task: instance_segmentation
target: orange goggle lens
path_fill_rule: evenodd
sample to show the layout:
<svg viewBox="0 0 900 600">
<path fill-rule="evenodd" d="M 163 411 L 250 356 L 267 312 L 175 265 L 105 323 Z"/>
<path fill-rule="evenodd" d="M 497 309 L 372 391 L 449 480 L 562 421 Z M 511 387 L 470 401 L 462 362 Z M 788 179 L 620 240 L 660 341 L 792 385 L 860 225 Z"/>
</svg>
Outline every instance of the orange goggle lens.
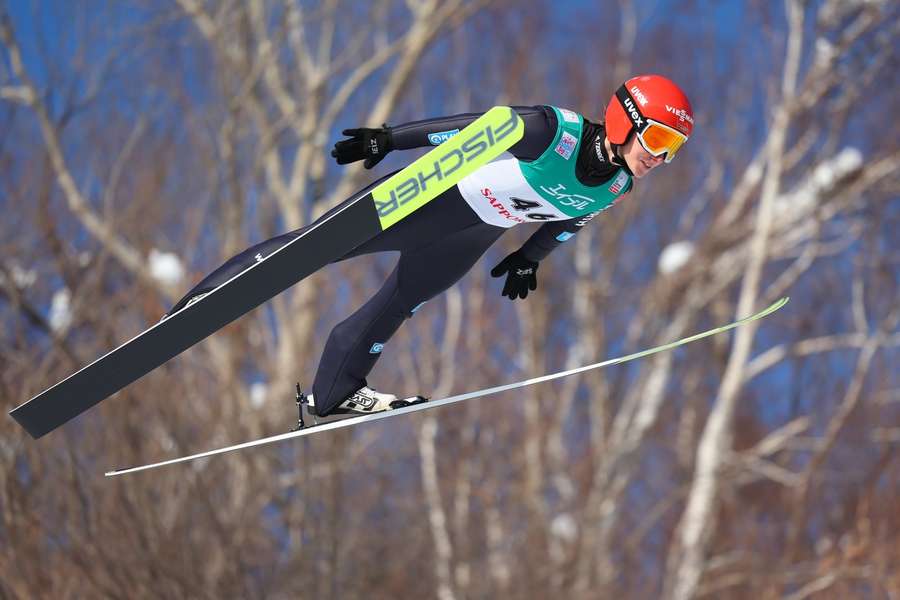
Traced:
<svg viewBox="0 0 900 600">
<path fill-rule="evenodd" d="M 647 126 L 638 135 L 643 147 L 654 156 L 659 156 L 665 153 L 666 155 L 665 162 L 671 162 L 677 152 L 687 139 L 685 135 L 663 124 L 648 120 Z"/>
</svg>

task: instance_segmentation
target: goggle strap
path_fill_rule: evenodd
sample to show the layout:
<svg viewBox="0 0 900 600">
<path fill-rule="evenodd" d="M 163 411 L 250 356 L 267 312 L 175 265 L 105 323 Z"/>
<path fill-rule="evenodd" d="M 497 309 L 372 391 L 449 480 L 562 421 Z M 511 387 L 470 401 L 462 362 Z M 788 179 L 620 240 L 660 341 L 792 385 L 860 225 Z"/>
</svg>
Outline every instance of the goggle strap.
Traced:
<svg viewBox="0 0 900 600">
<path fill-rule="evenodd" d="M 624 85 L 622 85 L 617 90 L 615 94 L 619 101 L 624 111 L 628 117 L 636 131 L 642 131 L 647 123 L 647 118 L 641 112 L 638 104 Z"/>
</svg>

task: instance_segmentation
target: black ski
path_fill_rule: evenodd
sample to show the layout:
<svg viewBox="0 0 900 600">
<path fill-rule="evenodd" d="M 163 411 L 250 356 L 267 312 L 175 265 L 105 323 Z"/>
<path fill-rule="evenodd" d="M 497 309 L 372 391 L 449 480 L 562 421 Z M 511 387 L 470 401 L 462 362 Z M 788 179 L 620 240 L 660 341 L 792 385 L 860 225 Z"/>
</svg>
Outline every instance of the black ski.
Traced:
<svg viewBox="0 0 900 600">
<path fill-rule="evenodd" d="M 10 412 L 32 437 L 38 438 L 54 430 L 244 314 L 326 265 L 340 258 L 419 208 L 469 174 L 509 149 L 524 134 L 524 122 L 509 107 L 494 107 L 456 135 L 381 183 L 324 216 L 296 238 L 192 304 L 188 305 Z"/>
</svg>

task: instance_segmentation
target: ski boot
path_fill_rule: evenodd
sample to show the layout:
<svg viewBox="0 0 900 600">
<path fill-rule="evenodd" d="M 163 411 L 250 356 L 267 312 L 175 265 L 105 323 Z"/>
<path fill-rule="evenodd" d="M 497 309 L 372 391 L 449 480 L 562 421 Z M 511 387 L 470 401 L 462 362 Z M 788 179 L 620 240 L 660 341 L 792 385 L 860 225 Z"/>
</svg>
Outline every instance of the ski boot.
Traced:
<svg viewBox="0 0 900 600">
<path fill-rule="evenodd" d="M 427 402 L 428 398 L 421 396 L 416 396 L 404 399 L 398 399 L 395 395 L 380 393 L 368 386 L 364 386 L 351 395 L 328 413 L 328 417 L 340 415 L 363 415 L 406 407 L 416 404 Z M 314 398 L 312 394 L 307 395 L 302 392 L 298 382 L 296 388 L 296 400 L 300 415 L 298 421 L 298 429 L 302 429 L 304 425 L 302 412 L 305 404 L 308 413 L 318 424 L 318 418 Z"/>
</svg>

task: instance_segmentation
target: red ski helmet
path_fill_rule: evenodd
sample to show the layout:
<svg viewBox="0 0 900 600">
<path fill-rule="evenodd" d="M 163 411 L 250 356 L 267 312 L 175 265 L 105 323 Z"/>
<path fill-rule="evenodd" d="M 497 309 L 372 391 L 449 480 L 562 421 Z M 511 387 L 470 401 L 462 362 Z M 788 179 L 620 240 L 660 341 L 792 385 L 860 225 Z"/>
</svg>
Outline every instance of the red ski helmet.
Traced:
<svg viewBox="0 0 900 600">
<path fill-rule="evenodd" d="M 620 145 L 626 143 L 632 132 L 636 133 L 641 143 L 648 152 L 655 156 L 665 155 L 666 162 L 670 162 L 681 146 L 693 132 L 693 111 L 687 96 L 673 81 L 659 75 L 642 75 L 627 80 L 615 93 L 608 104 L 605 114 L 607 136 L 611 144 Z"/>
</svg>

